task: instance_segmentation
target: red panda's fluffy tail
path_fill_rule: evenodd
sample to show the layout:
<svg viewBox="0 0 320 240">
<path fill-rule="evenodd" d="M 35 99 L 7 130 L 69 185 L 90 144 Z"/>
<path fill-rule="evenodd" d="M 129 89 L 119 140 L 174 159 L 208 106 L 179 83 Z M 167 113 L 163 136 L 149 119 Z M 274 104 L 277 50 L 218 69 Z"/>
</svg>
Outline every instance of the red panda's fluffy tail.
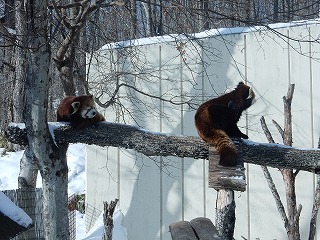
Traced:
<svg viewBox="0 0 320 240">
<path fill-rule="evenodd" d="M 217 130 L 213 129 L 206 133 L 206 136 L 201 136 L 204 140 L 215 147 L 218 152 L 220 156 L 220 165 L 227 166 L 235 166 L 235 165 L 237 161 L 238 157 L 237 149 L 235 145 L 226 133 L 222 130 L 217 129 Z"/>
</svg>

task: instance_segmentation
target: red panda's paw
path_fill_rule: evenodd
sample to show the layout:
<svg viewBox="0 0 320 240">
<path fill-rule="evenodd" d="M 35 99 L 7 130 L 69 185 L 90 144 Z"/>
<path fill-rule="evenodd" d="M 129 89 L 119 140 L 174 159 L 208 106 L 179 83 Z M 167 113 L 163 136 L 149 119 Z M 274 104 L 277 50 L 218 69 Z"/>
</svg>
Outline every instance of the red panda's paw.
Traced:
<svg viewBox="0 0 320 240">
<path fill-rule="evenodd" d="M 235 166 L 238 158 L 238 156 L 237 152 L 233 149 L 227 148 L 229 149 L 224 149 L 220 154 L 220 160 L 219 164 L 223 166 L 228 167 Z"/>
<path fill-rule="evenodd" d="M 248 139 L 248 136 L 246 134 L 242 134 L 241 138 L 246 139 Z"/>
<path fill-rule="evenodd" d="M 105 117 L 100 113 L 99 112 L 95 115 L 94 120 L 94 122 L 97 123 L 97 122 L 106 121 Z"/>
</svg>

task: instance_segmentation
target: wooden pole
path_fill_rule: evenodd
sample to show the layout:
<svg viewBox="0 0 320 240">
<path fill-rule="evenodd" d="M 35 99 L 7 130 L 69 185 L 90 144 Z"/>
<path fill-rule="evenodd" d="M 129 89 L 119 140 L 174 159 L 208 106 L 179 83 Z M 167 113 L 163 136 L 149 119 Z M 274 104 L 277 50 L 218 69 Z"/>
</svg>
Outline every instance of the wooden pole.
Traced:
<svg viewBox="0 0 320 240">
<path fill-rule="evenodd" d="M 104 240 L 112 240 L 113 221 L 113 214 L 116 206 L 118 202 L 118 199 L 115 199 L 115 201 L 111 201 L 110 204 L 107 202 L 103 202 L 104 206 L 104 213 L 103 218 L 105 230 L 104 233 Z"/>
<path fill-rule="evenodd" d="M 235 223 L 235 207 L 236 207 L 234 199 L 234 192 L 235 191 L 231 190 L 220 189 L 217 193 L 216 204 L 216 218 L 215 225 L 221 237 L 226 240 L 231 240 L 233 239 Z"/>
<path fill-rule="evenodd" d="M 222 239 L 229 240 L 233 239 L 235 223 L 235 210 L 234 191 L 245 191 L 246 189 L 245 177 L 243 163 L 240 157 L 235 167 L 224 167 L 218 164 L 220 156 L 216 153 L 214 147 L 210 146 L 209 149 L 209 187 L 215 188 L 217 190 L 216 207 L 216 214 L 215 225 Z M 239 153 L 241 155 L 240 150 Z"/>
</svg>

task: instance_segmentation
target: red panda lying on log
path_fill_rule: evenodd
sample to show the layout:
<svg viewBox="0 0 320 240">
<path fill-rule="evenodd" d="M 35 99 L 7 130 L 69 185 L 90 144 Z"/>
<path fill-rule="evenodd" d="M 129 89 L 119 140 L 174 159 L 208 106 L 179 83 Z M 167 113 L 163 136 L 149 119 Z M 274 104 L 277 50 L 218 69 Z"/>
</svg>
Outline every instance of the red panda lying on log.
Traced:
<svg viewBox="0 0 320 240">
<path fill-rule="evenodd" d="M 70 122 L 74 128 L 82 129 L 101 121 L 106 121 L 103 115 L 99 113 L 96 109 L 94 100 L 92 95 L 83 95 L 81 96 L 66 96 L 61 102 L 57 110 L 57 121 L 59 122 L 63 121 L 66 122 Z"/>
</svg>

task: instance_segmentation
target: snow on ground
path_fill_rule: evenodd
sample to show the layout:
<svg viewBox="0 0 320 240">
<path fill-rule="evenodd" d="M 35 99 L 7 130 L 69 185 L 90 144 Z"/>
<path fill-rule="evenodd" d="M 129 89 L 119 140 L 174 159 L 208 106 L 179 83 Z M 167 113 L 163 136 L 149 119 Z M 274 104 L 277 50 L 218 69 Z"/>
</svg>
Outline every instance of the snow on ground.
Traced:
<svg viewBox="0 0 320 240">
<path fill-rule="evenodd" d="M 123 215 L 120 209 L 115 209 L 115 211 L 113 215 L 113 221 L 114 225 L 113 232 L 113 240 L 127 240 L 127 232 L 126 228 L 122 226 Z M 91 230 L 87 233 L 86 237 L 81 240 L 100 240 L 104 230 L 103 219 L 103 213 L 101 213 L 97 219 L 94 225 Z"/>
<path fill-rule="evenodd" d="M 1 171 L 0 180 L 0 191 L 4 190 L 17 189 L 18 185 L 18 177 L 19 171 L 20 165 L 19 167 L 20 160 L 23 154 L 23 151 L 13 152 L 9 152 L 4 155 L 3 154 L 4 149 L 0 149 L 0 167 Z"/>
<path fill-rule="evenodd" d="M 32 224 L 32 219 L 20 208 L 15 205 L 4 193 L 0 191 L 0 212 L 4 214 L 4 215 L 8 217 L 15 222 L 24 227 L 27 228 Z"/>
<path fill-rule="evenodd" d="M 86 179 L 85 169 L 86 155 L 85 144 L 70 144 L 67 153 L 69 171 L 68 182 L 68 195 L 85 193 Z M 4 152 L 4 149 L 0 149 L 0 169 L 2 169 L 0 177 L 0 191 L 5 190 L 18 189 L 18 179 L 20 164 L 20 160 L 23 154 L 23 151 L 13 152 Z M 103 229 L 102 217 L 95 225 L 95 229 L 86 234 L 85 231 L 85 216 L 78 211 L 76 214 L 76 227 L 77 225 L 76 235 L 78 240 L 82 239 L 91 240 L 102 239 Z M 127 233 L 125 228 L 121 225 L 123 216 L 120 210 L 118 208 L 114 214 L 114 221 L 113 240 L 127 240 Z M 0 209 L 11 209 L 10 205 L 1 197 L 3 193 L 0 197 Z M 42 186 L 40 174 L 38 174 L 37 187 L 41 187 Z M 90 235 L 90 234 L 94 231 L 94 235 Z M 26 223 L 28 221 L 24 219 Z"/>
</svg>

